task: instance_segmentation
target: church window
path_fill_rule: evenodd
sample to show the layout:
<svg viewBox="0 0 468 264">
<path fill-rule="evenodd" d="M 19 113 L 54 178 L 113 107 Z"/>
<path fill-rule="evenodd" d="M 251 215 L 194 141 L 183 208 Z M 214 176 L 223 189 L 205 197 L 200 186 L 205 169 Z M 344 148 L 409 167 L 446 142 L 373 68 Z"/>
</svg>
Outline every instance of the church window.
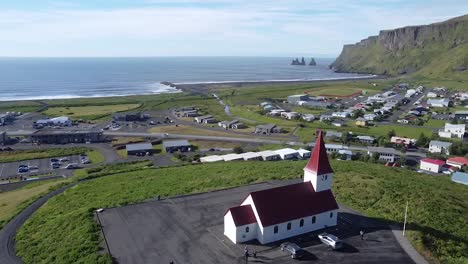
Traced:
<svg viewBox="0 0 468 264">
<path fill-rule="evenodd" d="M 274 228 L 274 232 L 275 234 L 278 233 L 278 226 L 275 226 Z"/>
<path fill-rule="evenodd" d="M 334 217 L 333 216 L 333 212 L 330 213 L 330 218 Z"/>
<path fill-rule="evenodd" d="M 313 216 L 312 219 L 312 224 L 315 224 L 316 222 L 316 216 Z"/>
<path fill-rule="evenodd" d="M 249 232 L 249 228 L 248 225 L 245 229 L 245 232 L 248 233 Z"/>
<path fill-rule="evenodd" d="M 291 223 L 288 223 L 287 226 L 287 230 L 290 230 L 291 228 Z"/>
<path fill-rule="evenodd" d="M 304 219 L 301 219 L 300 222 L 300 227 L 303 227 L 304 223 Z"/>
</svg>

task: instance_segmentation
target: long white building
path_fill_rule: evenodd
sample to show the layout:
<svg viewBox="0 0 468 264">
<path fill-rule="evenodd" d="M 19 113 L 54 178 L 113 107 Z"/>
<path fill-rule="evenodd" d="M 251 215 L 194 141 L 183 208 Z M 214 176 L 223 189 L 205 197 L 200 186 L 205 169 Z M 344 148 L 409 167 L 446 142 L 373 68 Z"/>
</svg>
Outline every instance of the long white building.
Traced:
<svg viewBox="0 0 468 264">
<path fill-rule="evenodd" d="M 337 223 L 338 205 L 331 190 L 333 175 L 333 171 L 329 163 L 321 132 L 320 132 L 311 157 L 304 170 L 304 181 L 301 183 L 284 186 L 250 193 L 239 205 L 228 209 L 224 217 L 224 234 L 235 244 L 257 239 L 261 244 L 265 244 L 336 225 Z"/>
</svg>

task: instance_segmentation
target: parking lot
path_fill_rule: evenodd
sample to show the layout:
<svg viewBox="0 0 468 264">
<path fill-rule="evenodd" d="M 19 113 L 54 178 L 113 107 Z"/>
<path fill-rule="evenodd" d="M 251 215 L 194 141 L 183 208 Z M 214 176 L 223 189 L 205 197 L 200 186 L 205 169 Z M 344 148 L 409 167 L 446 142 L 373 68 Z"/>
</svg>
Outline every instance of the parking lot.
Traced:
<svg viewBox="0 0 468 264">
<path fill-rule="evenodd" d="M 119 263 L 183 263 L 246 263 L 243 257 L 245 244 L 236 245 L 223 236 L 223 215 L 229 207 L 238 205 L 249 192 L 255 191 L 298 182 L 294 180 L 256 184 L 225 190 L 165 199 L 158 201 L 154 200 L 134 205 L 106 209 L 98 214 L 111 256 Z M 379 221 L 362 216 L 351 210 L 341 206 L 340 210 L 338 227 L 327 230 L 344 240 L 345 247 L 338 251 L 331 251 L 316 238 L 323 230 L 286 240 L 295 243 L 304 248 L 307 254 L 301 261 L 293 260 L 278 248 L 282 241 L 273 244 L 263 245 L 253 242 L 248 245 L 251 250 L 255 249 L 257 253 L 257 258 L 249 258 L 250 263 L 328 263 L 332 262 L 349 263 L 413 263 L 400 246 L 387 226 Z M 358 233 L 361 229 L 366 231 L 365 239 L 361 240 Z"/>
<path fill-rule="evenodd" d="M 17 178 L 24 177 L 32 177 L 36 175 L 42 175 L 51 173 L 64 174 L 69 174 L 72 170 L 65 169 L 66 166 L 73 163 L 79 166 L 83 166 L 80 156 L 76 155 L 72 156 L 57 157 L 60 158 L 67 158 L 69 161 L 60 163 L 60 168 L 52 169 L 51 162 L 51 158 L 38 159 L 21 161 L 5 163 L 0 163 L 0 180 L 4 180 Z M 28 167 L 33 167 L 28 172 L 22 173 L 18 172 L 20 165 L 24 165 Z"/>
</svg>

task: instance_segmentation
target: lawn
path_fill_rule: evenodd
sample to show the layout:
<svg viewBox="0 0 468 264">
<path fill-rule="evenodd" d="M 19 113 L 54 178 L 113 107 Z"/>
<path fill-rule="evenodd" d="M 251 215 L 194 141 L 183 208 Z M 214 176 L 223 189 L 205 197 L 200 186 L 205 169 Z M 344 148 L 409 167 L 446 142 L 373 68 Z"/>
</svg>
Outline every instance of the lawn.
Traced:
<svg viewBox="0 0 468 264">
<path fill-rule="evenodd" d="M 102 169 L 94 169 L 94 173 L 107 176 L 84 182 L 51 199 L 32 216 L 19 231 L 16 240 L 17 253 L 25 263 L 112 263 L 111 257 L 100 253 L 102 240 L 100 229 L 93 217 L 95 209 L 136 203 L 158 196 L 165 197 L 206 191 L 237 186 L 270 180 L 290 179 L 302 177 L 305 161 L 300 162 L 240 162 L 218 163 L 157 169 L 143 169 L 139 166 L 109 165 Z M 399 223 L 403 222 L 405 203 L 409 200 L 408 226 L 408 236 L 416 247 L 428 257 L 446 263 L 462 263 L 468 259 L 468 227 L 466 223 L 468 212 L 468 193 L 465 186 L 451 182 L 447 176 L 434 177 L 423 175 L 399 168 L 390 168 L 377 164 L 354 162 L 333 161 L 331 166 L 335 169 L 334 192 L 338 201 L 368 215 Z M 127 172 L 111 175 L 119 171 L 118 166 Z"/>
<path fill-rule="evenodd" d="M 429 119 L 428 121 L 424 123 L 424 126 L 432 127 L 437 128 L 441 128 L 445 126 L 445 123 L 450 122 L 446 120 L 441 120 Z"/>
<path fill-rule="evenodd" d="M 231 142 L 219 141 L 221 142 L 213 141 L 193 140 L 190 142 L 195 146 L 196 146 L 200 149 L 222 148 L 229 148 L 231 149 L 237 146 L 240 146 L 240 143 Z"/>
<path fill-rule="evenodd" d="M 31 183 L 19 189 L 11 191 L 5 192 L 0 192 L 0 229 L 13 217 L 20 212 L 30 204 L 36 200 L 41 196 L 49 192 L 51 189 L 61 185 L 70 181 L 66 179 L 61 179 L 57 180 L 51 180 Z"/>
<path fill-rule="evenodd" d="M 99 161 L 102 158 L 97 156 L 99 155 L 90 149 L 85 147 L 73 147 L 71 148 L 61 148 L 39 149 L 26 150 L 6 151 L 0 152 L 0 162 L 9 162 L 26 160 L 47 158 L 64 156 L 77 155 L 85 153 L 92 153 L 91 155 Z"/>
<path fill-rule="evenodd" d="M 196 135 L 209 136 L 232 137 L 247 137 L 247 135 L 239 134 L 228 133 L 221 130 L 212 130 L 195 127 L 186 125 L 182 125 L 174 126 L 176 125 L 172 125 L 170 126 L 162 126 L 150 128 L 149 131 L 151 133 L 166 133 L 175 134 Z"/>
<path fill-rule="evenodd" d="M 362 92 L 366 93 L 370 93 L 366 90 L 364 90 L 357 88 L 348 87 L 344 86 L 345 87 L 335 87 L 327 88 L 319 89 L 321 88 L 314 89 L 310 91 L 306 91 L 307 94 L 315 96 L 321 96 L 334 97 L 336 96 L 341 97 L 345 97 L 350 96 L 356 93 Z"/>
<path fill-rule="evenodd" d="M 113 113 L 131 110 L 137 108 L 141 106 L 141 104 L 118 104 L 116 105 L 104 105 L 94 106 L 58 107 L 52 107 L 46 110 L 45 114 L 49 116 L 67 116 L 74 119 L 87 119 L 94 120 L 102 118 L 107 116 Z"/>
<path fill-rule="evenodd" d="M 86 152 L 87 155 L 89 160 L 94 164 L 101 163 L 105 161 L 105 157 L 97 150 L 93 150 Z"/>
<path fill-rule="evenodd" d="M 29 112 L 33 112 L 39 109 L 42 105 L 37 102 L 33 101 L 13 101 L 15 102 L 7 101 L 3 101 L 5 102 L 0 102 L 0 113 L 9 112 L 22 112 L 24 113 Z"/>
</svg>

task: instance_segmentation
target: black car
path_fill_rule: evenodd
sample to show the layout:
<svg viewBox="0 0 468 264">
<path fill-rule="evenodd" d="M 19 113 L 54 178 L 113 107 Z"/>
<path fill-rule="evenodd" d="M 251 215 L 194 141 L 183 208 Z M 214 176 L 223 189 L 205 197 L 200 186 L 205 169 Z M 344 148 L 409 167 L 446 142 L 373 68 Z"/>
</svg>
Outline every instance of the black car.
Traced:
<svg viewBox="0 0 468 264">
<path fill-rule="evenodd" d="M 59 159 L 55 158 L 51 158 L 50 160 L 52 164 L 53 163 L 59 162 Z"/>
<path fill-rule="evenodd" d="M 281 244 L 281 251 L 286 251 L 290 254 L 292 259 L 298 259 L 304 256 L 305 255 L 305 251 L 295 243 L 286 242 Z"/>
</svg>

